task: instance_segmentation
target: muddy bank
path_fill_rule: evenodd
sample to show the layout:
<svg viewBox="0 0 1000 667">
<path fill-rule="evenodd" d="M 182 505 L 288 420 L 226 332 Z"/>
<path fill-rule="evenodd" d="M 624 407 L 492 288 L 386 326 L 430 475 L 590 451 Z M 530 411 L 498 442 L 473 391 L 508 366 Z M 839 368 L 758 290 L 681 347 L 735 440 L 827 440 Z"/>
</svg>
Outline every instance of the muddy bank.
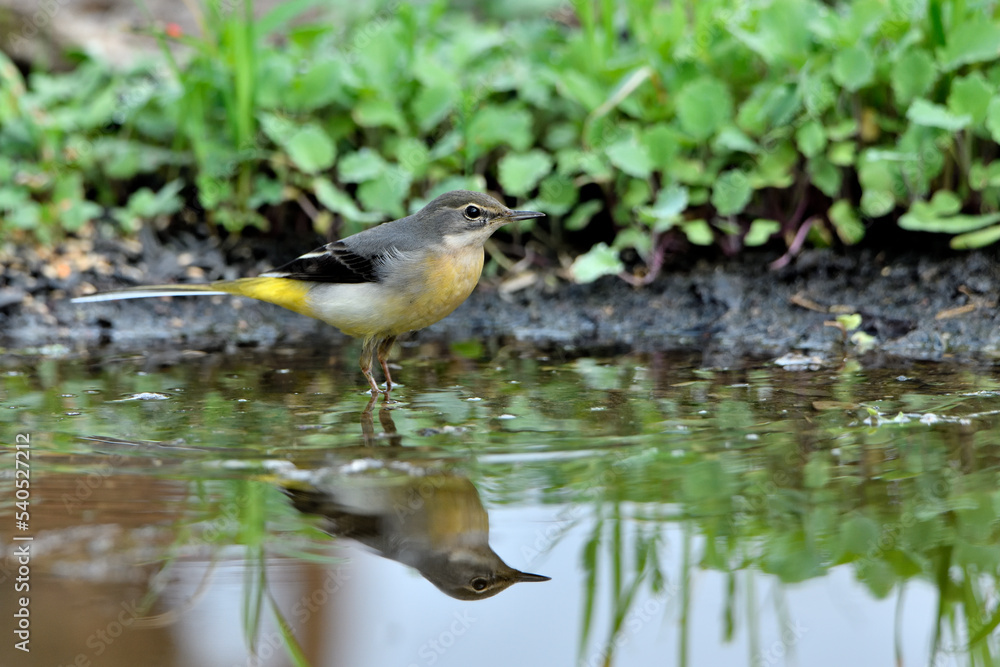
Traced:
<svg viewBox="0 0 1000 667">
<path fill-rule="evenodd" d="M 531 286 L 511 293 L 498 289 L 497 283 L 485 282 L 452 316 L 410 337 L 415 340 L 503 337 L 545 348 L 582 351 L 605 348 L 643 351 L 693 349 L 705 351 L 709 363 L 725 365 L 743 357 L 776 357 L 791 351 L 839 355 L 843 339 L 839 331 L 824 324 L 840 313 L 859 312 L 863 330 L 876 338 L 875 352 L 912 359 L 991 358 L 1000 355 L 996 287 L 1000 282 L 1000 266 L 996 249 L 966 254 L 862 251 L 806 251 L 779 272 L 767 269 L 777 253 L 749 253 L 735 259 L 677 259 L 654 284 L 638 290 L 613 277 L 588 285 Z M 52 251 L 7 247 L 0 251 L 0 345 L 9 352 L 58 343 L 74 351 L 140 351 L 156 347 L 209 350 L 244 346 L 263 347 L 286 345 L 321 347 L 346 340 L 336 329 L 271 305 L 229 297 L 176 298 L 75 305 L 68 302 L 69 295 L 130 284 L 219 279 L 259 273 L 295 253 L 283 248 L 221 247 L 183 236 L 164 248 L 151 237 L 142 242 L 114 240 L 71 241 Z"/>
</svg>

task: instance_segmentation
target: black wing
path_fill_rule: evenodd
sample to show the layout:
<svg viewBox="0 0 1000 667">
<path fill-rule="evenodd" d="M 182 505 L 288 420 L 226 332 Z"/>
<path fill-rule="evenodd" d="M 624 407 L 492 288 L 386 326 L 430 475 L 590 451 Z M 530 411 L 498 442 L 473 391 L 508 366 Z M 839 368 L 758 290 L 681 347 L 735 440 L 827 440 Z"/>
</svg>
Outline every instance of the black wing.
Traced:
<svg viewBox="0 0 1000 667">
<path fill-rule="evenodd" d="M 315 282 L 338 283 L 354 283 L 379 282 L 375 258 L 362 256 L 352 251 L 340 240 L 299 257 L 278 268 L 263 275 Z"/>
</svg>

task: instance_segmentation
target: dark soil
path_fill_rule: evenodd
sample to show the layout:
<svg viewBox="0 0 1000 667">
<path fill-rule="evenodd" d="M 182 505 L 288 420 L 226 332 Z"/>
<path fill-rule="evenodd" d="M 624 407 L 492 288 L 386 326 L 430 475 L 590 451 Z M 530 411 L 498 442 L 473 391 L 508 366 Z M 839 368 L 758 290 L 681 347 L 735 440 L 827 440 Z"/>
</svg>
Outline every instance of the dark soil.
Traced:
<svg viewBox="0 0 1000 667">
<path fill-rule="evenodd" d="M 612 276 L 585 286 L 537 280 L 532 286 L 508 294 L 486 280 L 466 303 L 446 319 L 411 337 L 416 340 L 500 337 L 573 354 L 602 349 L 650 351 L 703 350 L 712 365 L 728 365 L 746 357 L 767 358 L 797 351 L 834 357 L 845 352 L 844 335 L 827 324 L 840 313 L 860 313 L 863 330 L 875 337 L 877 353 L 912 359 L 992 358 L 1000 354 L 996 288 L 1000 281 L 1000 263 L 995 249 L 964 254 L 906 251 L 899 254 L 854 249 L 841 251 L 805 251 L 780 271 L 767 268 L 778 253 L 748 253 L 735 258 L 676 258 L 652 285 L 637 289 Z M 218 279 L 258 273 L 308 248 L 276 249 L 275 241 L 226 247 L 182 235 L 163 246 L 150 234 L 143 242 L 101 239 L 69 241 L 52 250 L 7 247 L 0 250 L 0 345 L 10 352 L 54 344 L 67 345 L 71 351 L 142 351 L 154 346 L 204 350 L 282 345 L 323 347 L 345 340 L 334 328 L 268 304 L 228 297 L 167 298 L 75 305 L 67 297 L 89 291 L 135 284 Z"/>
</svg>

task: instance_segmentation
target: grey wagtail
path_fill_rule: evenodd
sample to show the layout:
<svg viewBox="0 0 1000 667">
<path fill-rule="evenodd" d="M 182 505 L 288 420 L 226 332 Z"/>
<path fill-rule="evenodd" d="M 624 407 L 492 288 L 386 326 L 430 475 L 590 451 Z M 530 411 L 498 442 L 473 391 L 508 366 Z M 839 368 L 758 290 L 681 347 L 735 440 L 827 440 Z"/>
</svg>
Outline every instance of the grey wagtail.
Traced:
<svg viewBox="0 0 1000 667">
<path fill-rule="evenodd" d="M 275 304 L 333 325 L 349 336 L 363 338 L 360 367 L 370 385 L 373 399 L 380 391 L 372 373 L 373 357 L 377 358 L 386 379 L 386 397 L 393 386 L 386 359 L 397 336 L 438 322 L 466 300 L 478 283 L 484 263 L 484 243 L 501 226 L 509 222 L 545 216 L 540 212 L 511 210 L 492 197 L 473 191 L 452 191 L 439 196 L 413 215 L 387 222 L 316 249 L 257 277 L 207 283 L 135 287 L 74 298 L 75 303 L 164 296 L 209 295 L 234 295 L 248 297 Z"/>
<path fill-rule="evenodd" d="M 321 530 L 335 537 L 351 538 L 371 548 L 379 555 L 414 568 L 425 578 L 449 596 L 463 600 L 476 600 L 492 597 L 516 583 L 549 581 L 550 577 L 520 571 L 506 564 L 489 544 L 489 519 L 475 486 L 467 478 L 431 469 L 409 471 L 388 465 L 372 470 L 346 473 L 339 470 L 317 470 L 312 484 L 298 479 L 282 483 L 282 489 L 299 511 L 322 516 Z"/>
</svg>

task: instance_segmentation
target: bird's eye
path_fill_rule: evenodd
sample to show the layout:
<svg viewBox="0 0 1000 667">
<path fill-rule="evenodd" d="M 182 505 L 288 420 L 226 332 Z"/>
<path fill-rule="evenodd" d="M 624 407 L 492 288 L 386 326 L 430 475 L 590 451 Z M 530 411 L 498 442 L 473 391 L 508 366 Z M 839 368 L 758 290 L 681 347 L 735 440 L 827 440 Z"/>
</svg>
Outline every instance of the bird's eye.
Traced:
<svg viewBox="0 0 1000 667">
<path fill-rule="evenodd" d="M 488 582 L 485 578 L 481 577 L 476 577 L 470 582 L 473 589 L 478 592 L 485 590 L 488 586 Z"/>
<path fill-rule="evenodd" d="M 482 210 L 478 207 L 474 205 L 469 205 L 464 209 L 464 214 L 468 219 L 473 220 L 480 218 L 482 214 Z"/>
</svg>

